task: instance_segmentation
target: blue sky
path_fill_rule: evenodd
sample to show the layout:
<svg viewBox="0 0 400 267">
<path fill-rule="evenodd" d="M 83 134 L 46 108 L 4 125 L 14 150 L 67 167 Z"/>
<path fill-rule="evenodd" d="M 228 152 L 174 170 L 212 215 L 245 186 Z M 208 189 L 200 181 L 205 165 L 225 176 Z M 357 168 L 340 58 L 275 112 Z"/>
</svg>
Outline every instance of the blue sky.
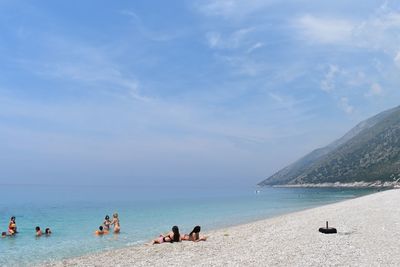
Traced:
<svg viewBox="0 0 400 267">
<path fill-rule="evenodd" d="M 111 183 L 134 185 L 157 185 L 179 184 L 220 185 L 229 182 L 235 185 L 254 184 L 303 155 L 338 138 L 358 122 L 381 111 L 398 105 L 400 98 L 400 3 L 395 1 L 345 0 L 338 1 L 302 0 L 284 1 L 280 0 L 126 1 L 0 1 L 0 183 L 76 184 Z"/>
</svg>

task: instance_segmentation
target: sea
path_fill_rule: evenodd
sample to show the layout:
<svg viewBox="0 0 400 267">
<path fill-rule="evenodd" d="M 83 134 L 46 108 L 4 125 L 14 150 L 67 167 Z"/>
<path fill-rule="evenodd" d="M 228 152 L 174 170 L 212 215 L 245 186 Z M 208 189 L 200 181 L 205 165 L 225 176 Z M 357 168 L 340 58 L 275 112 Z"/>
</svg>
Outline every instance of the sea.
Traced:
<svg viewBox="0 0 400 267">
<path fill-rule="evenodd" d="M 11 237 L 0 238 L 0 266 L 27 266 L 119 248 L 150 242 L 160 234 L 170 231 L 173 225 L 177 225 L 182 233 L 189 233 L 195 225 L 200 225 L 204 234 L 211 230 L 259 220 L 353 198 L 372 193 L 373 189 L 306 188 L 258 188 L 250 186 L 231 187 L 227 186 L 216 187 L 142 186 L 79 186 L 19 185 L 0 185 L 0 232 L 7 231 L 8 223 L 11 216 L 15 216 L 19 233 Z M 94 233 L 102 223 L 106 215 L 112 216 L 116 212 L 120 215 L 121 233 L 95 237 Z M 51 236 L 35 237 L 35 226 L 40 226 L 43 230 L 48 227 L 53 231 Z M 325 218 L 321 218 L 321 225 L 325 223 Z"/>
</svg>

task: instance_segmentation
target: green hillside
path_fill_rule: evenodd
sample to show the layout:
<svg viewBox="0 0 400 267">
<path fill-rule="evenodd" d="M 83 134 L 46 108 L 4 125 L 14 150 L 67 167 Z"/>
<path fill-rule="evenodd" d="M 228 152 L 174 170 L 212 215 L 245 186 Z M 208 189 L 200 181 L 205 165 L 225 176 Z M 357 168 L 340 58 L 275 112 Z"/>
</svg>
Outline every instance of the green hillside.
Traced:
<svg viewBox="0 0 400 267">
<path fill-rule="evenodd" d="M 258 184 L 262 186 L 269 185 L 294 184 L 303 184 L 332 183 L 336 182 L 347 183 L 363 181 L 365 182 L 384 181 L 391 181 L 400 178 L 400 107 L 398 107 L 379 114 L 359 124 L 343 137 L 324 148 L 318 149 L 309 154 L 263 181 Z"/>
</svg>

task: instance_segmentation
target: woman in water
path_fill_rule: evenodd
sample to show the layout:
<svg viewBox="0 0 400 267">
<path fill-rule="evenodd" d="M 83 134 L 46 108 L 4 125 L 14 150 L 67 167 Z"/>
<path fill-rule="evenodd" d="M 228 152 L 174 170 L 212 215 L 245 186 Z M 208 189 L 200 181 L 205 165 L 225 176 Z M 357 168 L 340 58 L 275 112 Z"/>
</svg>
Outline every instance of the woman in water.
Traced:
<svg viewBox="0 0 400 267">
<path fill-rule="evenodd" d="M 160 235 L 159 238 L 156 239 L 152 241 L 152 244 L 160 244 L 166 242 L 170 242 L 170 243 L 182 241 L 178 226 L 173 226 L 171 232 L 165 235 Z"/>
<path fill-rule="evenodd" d="M 48 236 L 52 234 L 52 230 L 51 232 L 50 228 L 46 228 L 45 231 L 46 236 Z"/>
<path fill-rule="evenodd" d="M 37 237 L 42 236 L 42 232 L 39 226 L 36 226 L 35 230 L 36 232 L 36 234 L 35 234 Z"/>
<path fill-rule="evenodd" d="M 207 239 L 207 237 L 205 236 L 201 236 L 199 235 L 201 228 L 200 226 L 195 226 L 194 228 L 189 234 L 185 234 L 182 238 L 182 240 L 189 241 L 197 242 L 200 241 L 206 241 Z"/>
<path fill-rule="evenodd" d="M 10 235 L 13 235 L 17 233 L 17 229 L 15 216 L 12 216 L 10 219 L 8 231 Z"/>
<path fill-rule="evenodd" d="M 119 233 L 120 231 L 120 224 L 118 216 L 118 213 L 114 213 L 113 215 L 113 219 L 111 223 L 111 225 L 115 226 L 114 227 L 114 233 Z"/>
<path fill-rule="evenodd" d="M 103 224 L 104 229 L 108 231 L 110 228 L 110 226 L 112 222 L 110 220 L 109 215 L 106 215 Z"/>
</svg>

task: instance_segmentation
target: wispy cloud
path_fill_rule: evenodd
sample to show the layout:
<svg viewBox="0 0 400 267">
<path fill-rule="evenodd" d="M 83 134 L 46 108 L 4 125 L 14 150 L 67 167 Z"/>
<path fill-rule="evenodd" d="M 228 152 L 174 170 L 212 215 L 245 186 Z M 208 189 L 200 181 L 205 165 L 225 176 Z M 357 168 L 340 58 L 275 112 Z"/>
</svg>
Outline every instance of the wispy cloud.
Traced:
<svg viewBox="0 0 400 267">
<path fill-rule="evenodd" d="M 131 20 L 132 25 L 134 25 L 142 36 L 152 41 L 159 42 L 164 42 L 173 40 L 177 38 L 183 34 L 183 30 L 181 29 L 165 30 L 155 30 L 151 29 L 147 26 L 144 23 L 140 16 L 135 12 L 131 10 L 121 10 L 120 13 L 121 14 L 125 16 L 128 16 Z"/>
<path fill-rule="evenodd" d="M 319 17 L 307 14 L 302 16 L 298 18 L 294 21 L 293 26 L 299 30 L 300 36 L 304 41 L 314 43 L 337 44 L 346 44 L 350 42 L 352 38 L 352 34 L 355 27 L 354 22 L 348 20 L 335 18 L 331 18 Z"/>
<path fill-rule="evenodd" d="M 59 37 L 55 35 L 45 35 L 41 37 L 42 39 L 50 56 L 37 59 L 16 59 L 17 64 L 22 68 L 46 79 L 51 79 L 74 82 L 80 84 L 84 88 L 93 88 L 98 91 L 128 97 L 137 101 L 151 101 L 150 97 L 144 95 L 140 90 L 140 83 L 133 73 L 124 72 L 119 64 L 113 61 L 112 56 L 114 51 L 119 49 L 113 46 L 107 47 L 97 47 L 80 42 Z M 64 51 L 59 54 L 58 51 Z"/>
<path fill-rule="evenodd" d="M 400 37 L 397 33 L 400 29 L 400 10 L 392 8 L 387 4 L 385 4 L 380 7 L 372 14 L 364 20 L 338 17 L 326 17 L 308 14 L 300 16 L 293 21 L 292 26 L 297 32 L 302 40 L 309 43 L 316 44 L 321 44 L 344 45 L 351 47 L 378 50 L 388 54 L 394 56 L 398 53 Z"/>
<path fill-rule="evenodd" d="M 239 29 L 228 35 L 224 36 L 221 34 L 217 32 L 209 32 L 206 34 L 207 42 L 210 48 L 219 49 L 235 49 L 240 47 L 244 44 L 247 43 L 246 36 L 250 34 L 255 29 L 250 27 L 251 28 L 245 28 Z M 257 46 L 255 49 L 258 48 Z"/>
<path fill-rule="evenodd" d="M 266 72 L 267 70 L 271 68 L 268 62 L 262 61 L 257 61 L 256 59 L 250 58 L 246 56 L 239 55 L 237 56 L 217 56 L 218 60 L 220 60 L 227 64 L 231 68 L 233 73 L 237 75 L 256 76 Z"/>
<path fill-rule="evenodd" d="M 230 19 L 239 19 L 251 14 L 276 2 L 276 0 L 254 0 L 250 1 L 242 0 L 207 0 L 205 1 L 198 1 L 196 4 L 197 9 L 204 14 L 208 16 L 219 16 Z"/>
<path fill-rule="evenodd" d="M 257 42 L 248 49 L 247 49 L 246 53 L 249 53 L 247 54 L 251 53 L 256 50 L 264 46 L 265 45 L 261 42 Z"/>
<path fill-rule="evenodd" d="M 397 66 L 400 67 L 400 51 L 399 51 L 394 58 L 394 60 Z"/>
<path fill-rule="evenodd" d="M 349 101 L 348 97 L 341 97 L 339 103 L 340 108 L 346 113 L 348 114 L 352 114 L 354 112 L 354 108 L 349 102 Z"/>
<path fill-rule="evenodd" d="M 383 90 L 382 86 L 378 83 L 374 83 L 372 84 L 371 85 L 369 91 L 364 95 L 367 97 L 381 96 L 383 94 Z"/>
<path fill-rule="evenodd" d="M 364 85 L 368 82 L 368 78 L 364 71 L 362 71 L 358 70 L 350 74 L 347 81 L 347 86 L 354 87 L 352 88 Z"/>
<path fill-rule="evenodd" d="M 335 77 L 340 71 L 339 67 L 335 65 L 329 65 L 329 68 L 325 75 L 324 79 L 321 82 L 321 89 L 324 91 L 329 92 L 334 90 L 335 88 Z"/>
</svg>

